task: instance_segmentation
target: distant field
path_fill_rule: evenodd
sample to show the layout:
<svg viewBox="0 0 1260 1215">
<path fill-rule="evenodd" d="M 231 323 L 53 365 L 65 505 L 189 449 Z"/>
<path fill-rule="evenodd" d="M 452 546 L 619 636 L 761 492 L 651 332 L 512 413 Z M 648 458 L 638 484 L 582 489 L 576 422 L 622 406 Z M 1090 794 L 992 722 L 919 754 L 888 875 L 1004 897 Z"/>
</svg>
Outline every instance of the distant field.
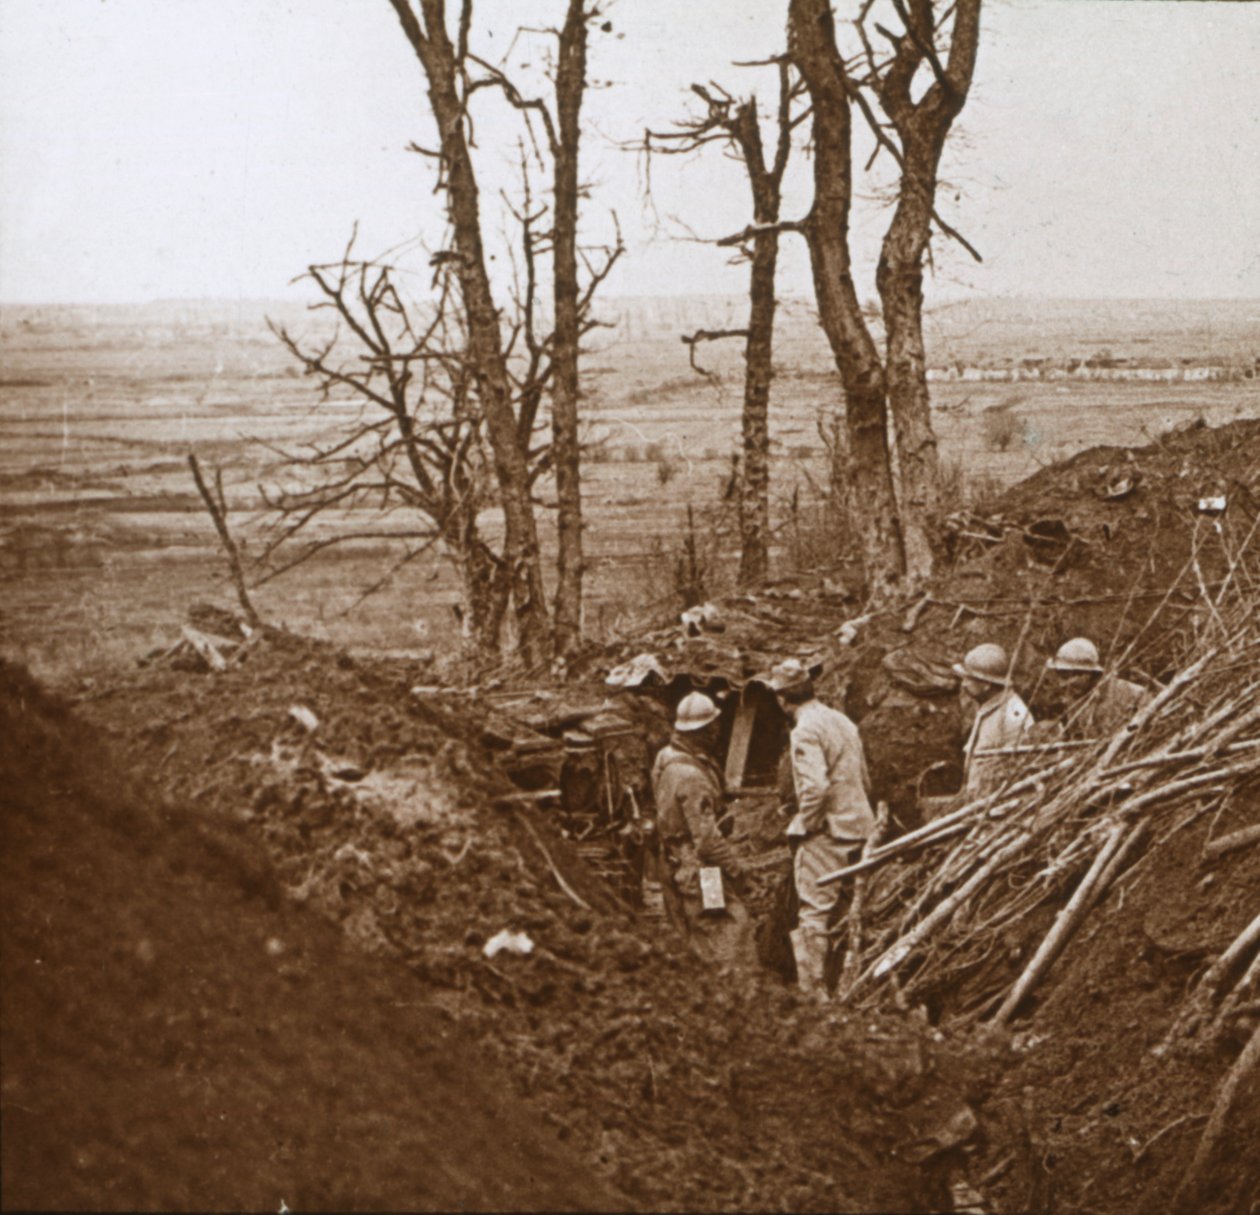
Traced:
<svg viewBox="0 0 1260 1215">
<path fill-rule="evenodd" d="M 291 447 L 336 434 L 357 409 L 345 402 L 316 405 L 311 389 L 262 323 L 265 313 L 298 327 L 310 320 L 291 304 L 171 304 L 108 308 L 4 308 L 0 315 L 0 560 L 5 564 L 0 623 L 4 643 L 50 673 L 106 656 L 127 657 L 170 638 L 190 601 L 226 591 L 213 533 L 183 462 L 189 449 L 223 468 L 235 526 L 247 548 L 257 542 L 258 484 L 267 481 L 275 458 L 261 443 Z M 708 379 L 690 370 L 680 333 L 739 322 L 738 300 L 685 299 L 610 301 L 604 312 L 617 325 L 599 334 L 586 360 L 586 416 L 592 449 L 585 469 L 592 627 L 598 633 L 670 594 L 670 568 L 688 502 L 701 511 L 709 538 L 738 437 L 742 363 L 737 342 L 701 348 Z M 1200 414 L 1211 423 L 1260 414 L 1260 380 L 1226 383 L 939 383 L 932 385 L 942 455 L 974 479 L 1005 483 L 1089 445 L 1137 443 Z M 940 308 L 929 317 L 930 361 L 994 365 L 1024 358 L 1150 357 L 1251 368 L 1260 349 L 1260 303 L 1098 303 L 993 301 Z M 454 642 L 454 583 L 444 565 L 427 559 L 404 568 L 385 594 L 355 602 L 390 554 L 378 547 L 341 554 L 261 589 L 263 612 L 306 630 L 369 648 L 417 647 L 416 620 L 424 621 L 434 649 Z M 773 492 L 782 559 L 797 540 L 788 503 L 810 504 L 827 473 L 819 425 L 840 401 L 836 376 L 807 307 L 789 302 L 781 312 L 773 409 Z M 999 451 L 991 416 L 994 407 L 1014 417 Z M 797 528 L 809 526 L 808 509 L 796 516 Z"/>
</svg>

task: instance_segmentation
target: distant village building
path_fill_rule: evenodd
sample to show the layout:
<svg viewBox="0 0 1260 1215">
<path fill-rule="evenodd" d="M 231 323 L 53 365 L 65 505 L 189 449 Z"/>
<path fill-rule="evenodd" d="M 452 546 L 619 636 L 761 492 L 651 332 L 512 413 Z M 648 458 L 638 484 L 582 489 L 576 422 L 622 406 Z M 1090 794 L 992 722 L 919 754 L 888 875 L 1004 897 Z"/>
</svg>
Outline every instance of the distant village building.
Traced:
<svg viewBox="0 0 1260 1215">
<path fill-rule="evenodd" d="M 1193 359 L 1141 358 L 1117 356 L 1105 351 L 1096 354 L 1055 359 L 1045 356 L 1032 356 L 990 363 L 965 364 L 958 360 L 930 367 L 927 371 L 927 381 L 938 383 L 969 383 L 1083 380 L 1087 381 L 1180 382 L 1233 381 L 1260 377 L 1260 355 L 1249 365 L 1199 362 Z"/>
</svg>

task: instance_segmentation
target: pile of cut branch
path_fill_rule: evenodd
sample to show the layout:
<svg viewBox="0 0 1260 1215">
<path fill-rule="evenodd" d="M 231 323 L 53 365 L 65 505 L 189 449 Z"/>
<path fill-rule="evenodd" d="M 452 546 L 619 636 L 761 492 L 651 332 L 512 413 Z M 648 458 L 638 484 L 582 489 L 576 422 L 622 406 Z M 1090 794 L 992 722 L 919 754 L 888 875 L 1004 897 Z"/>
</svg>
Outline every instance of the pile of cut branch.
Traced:
<svg viewBox="0 0 1260 1215">
<path fill-rule="evenodd" d="M 1237 791 L 1260 780 L 1260 598 L 1254 580 L 1235 578 L 1204 604 L 1204 625 L 1175 677 L 1114 736 L 1074 746 L 1064 743 L 1014 748 L 1015 768 L 1002 788 L 883 846 L 868 848 L 862 860 L 832 876 L 856 881 L 858 889 L 848 923 L 841 926 L 851 948 L 838 998 L 863 1006 L 889 997 L 914 1004 L 931 993 L 948 994 L 948 1016 L 1007 1022 L 1026 1004 L 1072 936 L 1119 876 L 1190 823 L 1222 806 Z M 1254 923 L 1231 948 L 1231 977 L 1249 984 L 1258 941 Z M 1013 982 L 1009 958 L 1014 943 L 1032 951 Z M 1045 908 L 1059 907 L 1047 931 Z"/>
</svg>

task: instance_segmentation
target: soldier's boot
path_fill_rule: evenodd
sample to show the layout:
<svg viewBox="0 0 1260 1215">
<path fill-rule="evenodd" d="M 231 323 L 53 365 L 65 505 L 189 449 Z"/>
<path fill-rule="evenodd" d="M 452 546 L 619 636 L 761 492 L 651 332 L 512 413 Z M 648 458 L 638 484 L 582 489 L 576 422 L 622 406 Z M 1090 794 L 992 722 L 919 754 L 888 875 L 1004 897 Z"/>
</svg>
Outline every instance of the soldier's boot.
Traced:
<svg viewBox="0 0 1260 1215">
<path fill-rule="evenodd" d="M 797 971 L 799 987 L 803 994 L 813 997 L 821 1002 L 827 1002 L 829 998 L 824 979 L 824 973 L 829 939 L 825 935 L 799 927 L 790 934 Z"/>
</svg>

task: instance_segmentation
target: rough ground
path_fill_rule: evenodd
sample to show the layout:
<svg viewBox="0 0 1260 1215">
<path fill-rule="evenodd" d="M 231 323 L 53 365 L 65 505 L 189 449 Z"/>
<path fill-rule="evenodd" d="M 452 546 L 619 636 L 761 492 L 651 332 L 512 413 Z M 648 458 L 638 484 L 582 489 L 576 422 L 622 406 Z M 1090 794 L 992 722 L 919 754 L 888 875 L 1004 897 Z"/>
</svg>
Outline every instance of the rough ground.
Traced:
<svg viewBox="0 0 1260 1215">
<path fill-rule="evenodd" d="M 817 656 L 827 665 L 822 689 L 860 721 L 877 788 L 904 827 L 918 825 L 914 793 L 956 789 L 964 728 L 948 667 L 971 646 L 996 639 L 1017 655 L 1015 681 L 1040 716 L 1059 709 L 1042 674 L 1046 658 L 1068 637 L 1086 633 L 1131 677 L 1152 681 L 1173 671 L 1203 613 L 1202 585 L 1215 589 L 1244 545 L 1254 544 L 1260 505 L 1260 420 L 1219 427 L 1185 426 L 1140 449 L 1096 448 L 1040 472 L 960 522 L 952 556 L 924 596 L 862 621 L 850 634 L 842 626 L 864 615 L 861 603 L 844 597 L 837 571 L 754 598 L 722 601 L 723 631 L 688 639 L 670 627 L 630 641 L 606 661 L 622 660 L 638 649 L 654 649 L 672 670 L 696 669 L 740 682 L 786 652 Z M 1042 998 L 994 1045 L 1013 1052 L 981 1113 L 984 1140 L 970 1171 L 999 1209 L 1141 1211 L 1165 1208 L 1190 1162 L 1221 1077 L 1245 1041 L 1237 1036 L 1200 1050 L 1155 1054 L 1181 1001 L 1208 965 L 1260 909 L 1260 853 L 1254 848 L 1207 862 L 1201 857 L 1205 839 L 1260 820 L 1260 791 L 1252 789 L 1153 848 L 1100 907 L 1053 971 Z M 1204 1210 L 1249 1210 L 1260 1196 L 1260 1166 L 1246 1145 L 1260 1139 L 1260 1112 L 1255 1092 L 1234 1110 L 1238 1128 L 1213 1165 L 1213 1191 L 1200 1197 Z M 947 1025 L 964 992 L 937 992 L 930 1015 Z M 1028 955 L 1028 941 L 1012 941 L 998 964 L 1014 975 Z M 1058 908 L 1041 907 L 1028 926 L 1033 945 Z M 1223 514 L 1203 512 L 1200 499 L 1225 497 Z"/>
<path fill-rule="evenodd" d="M 1210 1053 L 1151 1054 L 1188 983 L 1254 913 L 1259 873 L 1255 849 L 1198 866 L 1207 823 L 1195 823 L 1132 871 L 1061 959 L 1032 1014 L 997 1036 L 932 1027 L 918 1010 L 821 1013 L 769 975 L 755 991 L 732 987 L 699 970 L 654 924 L 623 912 L 540 815 L 494 808 L 503 785 L 478 748 L 479 711 L 444 712 L 408 694 L 417 674 L 270 631 L 227 672 L 214 676 L 154 667 L 102 676 L 79 693 L 78 713 L 100 732 L 108 749 L 53 797 L 43 793 L 82 729 L 8 670 L 11 703 L 36 704 L 51 758 L 32 768 L 28 744 L 5 750 L 6 776 L 31 808 L 5 817 L 5 1201 L 13 1205 L 108 1204 L 403 1207 L 637 1204 L 658 1209 L 949 1210 L 951 1181 L 965 1174 L 996 1209 L 1134 1212 L 1164 1207 L 1237 1042 Z M 1179 592 L 1144 634 L 1152 609 L 1194 550 L 1209 583 L 1255 519 L 1260 422 L 1186 431 L 1132 454 L 1098 448 L 1015 488 L 964 530 L 955 558 L 915 617 L 909 603 L 838 636 L 861 608 L 832 583 L 724 606 L 726 632 L 685 641 L 674 627 L 629 643 L 624 654 L 667 643 L 671 664 L 750 673 L 763 655 L 808 649 L 829 661 L 826 689 L 860 718 L 881 789 L 908 826 L 918 773 L 955 752 L 961 723 L 942 666 L 979 640 L 1023 641 L 1018 680 L 1031 689 L 1045 655 L 1078 630 L 1119 651 L 1136 637 L 1130 668 L 1158 676 L 1191 602 Z M 1246 1209 L 1260 1190 L 1242 1140 L 1217 1170 L 1216 1210 Z M 483 945 L 504 927 L 528 933 L 533 954 L 484 957 Z M 35 962 L 68 950 L 54 999 L 40 1003 Z M 524 1128 L 496 1139 L 493 1170 L 472 1142 L 493 1115 Z M 238 1131 L 213 1097 L 235 1083 L 251 1094 Z M 1221 484 L 1231 504 L 1221 518 L 1199 516 L 1193 504 Z M 1215 834 L 1260 816 L 1254 798 L 1226 808 Z M 118 770 L 136 778 L 146 798 L 103 796 Z M 978 1126 L 958 1147 L 943 1128 L 967 1123 L 970 1106 Z M 132 1102 L 118 1073 L 158 1086 Z M 296 704 L 320 719 L 311 736 L 288 714 Z M 1240 1136 L 1256 1123 L 1255 1094 L 1242 1105 Z M 1104 493 L 1137 468 L 1136 486 L 1117 498 Z M 87 1166 L 54 1169 L 88 1143 Z M 502 1187 L 460 1198 L 458 1183 Z M 54 1083 L 9 1081 L 54 1072 Z M 561 891 L 553 864 L 581 902 Z"/>
<path fill-rule="evenodd" d="M 0 867 L 3 883 L 3 1119 L 2 1190 L 5 1209 L 290 1209 L 623 1208 L 628 1200 L 598 1177 L 515 1099 L 471 1036 L 430 1002 L 431 991 L 395 962 L 366 957 L 320 919 L 284 901 L 274 873 L 255 845 L 227 822 L 153 801 L 144 780 L 126 781 L 80 720 L 8 664 L 0 666 L 0 781 L 5 789 Z"/>
<path fill-rule="evenodd" d="M 1007 1072 L 983 1111 L 993 1137 L 977 1167 L 981 1174 L 998 1166 L 1026 1132 L 1030 1152 L 988 1190 L 998 1210 L 1047 1209 L 1133 1213 L 1170 1209 L 1172 1197 L 1189 1166 L 1221 1078 L 1241 1050 L 1245 1037 L 1157 1052 L 1190 986 L 1260 909 L 1260 848 L 1243 849 L 1205 864 L 1201 854 L 1205 839 L 1260 820 L 1260 789 L 1252 788 L 1213 822 L 1210 814 L 1149 852 L 1094 913 L 1051 974 L 1044 996 L 1025 1018 L 1013 1023 L 1021 1062 Z M 1233 1112 L 1230 1135 L 1211 1165 L 1208 1182 L 1192 1208 L 1205 1215 L 1260 1211 L 1260 1086 L 1252 1085 Z M 999 1128 L 1008 1115 L 1020 1129 L 1013 1138 Z"/>
<path fill-rule="evenodd" d="M 503 1070 L 506 1090 L 529 1106 L 592 1169 L 634 1201 L 656 1209 L 939 1209 L 946 1200 L 947 1167 L 897 1157 L 897 1148 L 930 1133 L 993 1081 L 981 1052 L 956 1050 L 913 1017 L 827 1017 L 771 978 L 753 993 L 716 981 L 650 925 L 618 912 L 544 820 L 492 808 L 495 782 L 458 734 L 470 721 L 450 722 L 409 695 L 407 679 L 282 634 L 271 634 L 237 668 L 215 677 L 152 668 L 93 691 L 81 708 L 103 727 L 128 769 L 154 773 L 171 802 L 234 822 L 264 849 L 286 891 L 340 926 L 359 948 L 401 959 L 422 984 L 423 998 L 479 1043 L 484 1058 Z M 483 945 L 504 927 L 526 932 L 537 946 L 531 956 L 484 957 Z M 310 744 L 287 715 L 295 703 L 311 709 L 322 723 Z M 592 909 L 580 908 L 557 886 L 539 842 Z"/>
</svg>

